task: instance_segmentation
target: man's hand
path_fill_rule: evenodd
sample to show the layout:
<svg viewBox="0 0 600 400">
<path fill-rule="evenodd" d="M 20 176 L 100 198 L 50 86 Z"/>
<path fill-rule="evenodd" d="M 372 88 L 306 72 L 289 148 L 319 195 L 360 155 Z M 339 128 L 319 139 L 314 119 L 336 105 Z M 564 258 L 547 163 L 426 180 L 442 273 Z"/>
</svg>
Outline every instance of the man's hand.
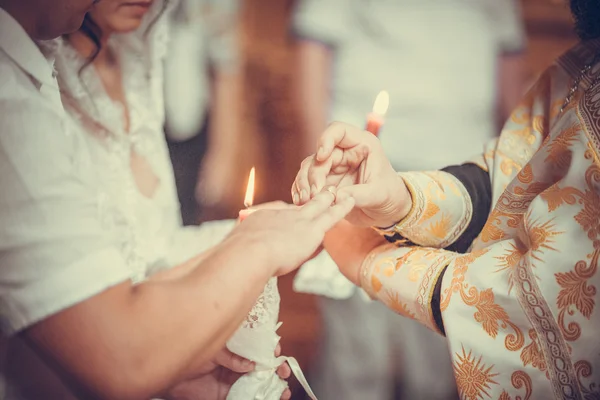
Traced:
<svg viewBox="0 0 600 400">
<path fill-rule="evenodd" d="M 326 232 L 345 217 L 352 209 L 355 201 L 349 197 L 334 205 L 335 195 L 326 191 L 316 196 L 302 207 L 289 206 L 283 209 L 261 209 L 251 214 L 240 224 L 235 228 L 227 239 L 232 241 L 241 240 L 264 247 L 264 252 L 269 255 L 269 263 L 276 268 L 275 275 L 283 275 L 291 272 L 313 256 L 321 245 Z"/>
<path fill-rule="evenodd" d="M 225 400 L 233 384 L 244 374 L 252 371 L 256 367 L 253 363 L 224 349 L 216 357 L 212 362 L 207 363 L 200 377 L 178 384 L 171 390 L 167 396 L 167 400 Z M 286 379 L 290 377 L 291 373 L 290 367 L 285 363 L 277 369 L 277 373 L 282 379 Z M 291 392 L 287 388 L 280 399 L 285 400 L 291 398 Z M 279 344 L 274 355 L 278 356 L 282 353 Z"/>
<path fill-rule="evenodd" d="M 295 204 L 302 205 L 326 187 L 332 186 L 337 188 L 337 201 L 342 201 L 348 197 L 353 197 L 356 203 L 355 208 L 346 219 L 356 225 L 386 227 L 394 224 L 406 216 L 412 205 L 411 196 L 402 179 L 398 176 L 385 156 L 382 146 L 378 139 L 370 133 L 345 123 L 333 123 L 326 130 L 320 139 L 317 153 L 304 160 L 292 188 L 292 196 Z"/>
</svg>

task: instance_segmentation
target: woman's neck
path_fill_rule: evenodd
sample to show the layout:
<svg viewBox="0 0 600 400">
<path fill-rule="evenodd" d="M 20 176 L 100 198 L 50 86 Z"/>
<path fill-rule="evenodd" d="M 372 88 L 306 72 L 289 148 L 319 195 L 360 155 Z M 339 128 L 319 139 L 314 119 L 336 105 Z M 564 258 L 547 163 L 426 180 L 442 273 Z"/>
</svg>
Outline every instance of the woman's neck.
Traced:
<svg viewBox="0 0 600 400">
<path fill-rule="evenodd" d="M 89 37 L 80 31 L 76 31 L 68 36 L 68 40 L 71 45 L 81 56 L 86 58 L 89 57 L 97 52 L 97 54 L 94 58 L 93 63 L 96 67 L 108 66 L 114 63 L 114 59 L 107 45 L 111 34 L 104 31 L 100 38 L 100 44 L 99 48 Z"/>
<path fill-rule="evenodd" d="M 92 55 L 96 54 L 89 68 L 94 68 L 103 85 L 107 95 L 114 101 L 119 103 L 123 106 L 124 112 L 124 127 L 125 131 L 129 131 L 129 112 L 122 80 L 122 73 L 118 61 L 118 59 L 108 46 L 108 41 L 110 35 L 103 30 L 99 48 L 90 38 L 80 31 L 68 36 L 69 43 L 82 57 L 87 58 Z"/>
</svg>

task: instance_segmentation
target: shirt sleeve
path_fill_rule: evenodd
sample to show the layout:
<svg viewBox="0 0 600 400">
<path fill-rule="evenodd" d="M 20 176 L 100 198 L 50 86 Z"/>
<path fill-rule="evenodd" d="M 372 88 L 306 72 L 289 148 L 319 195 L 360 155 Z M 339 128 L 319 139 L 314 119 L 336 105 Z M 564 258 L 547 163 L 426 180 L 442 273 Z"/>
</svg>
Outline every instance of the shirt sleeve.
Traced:
<svg viewBox="0 0 600 400">
<path fill-rule="evenodd" d="M 492 28 L 497 42 L 500 53 L 517 53 L 523 51 L 525 46 L 525 37 L 522 14 L 520 4 L 515 0 L 492 0 L 487 3 L 488 18 L 490 19 Z"/>
<path fill-rule="evenodd" d="M 347 14 L 352 5 L 341 0 L 304 0 L 299 2 L 294 11 L 292 25 L 292 32 L 298 39 L 312 40 L 320 42 L 333 47 L 341 43 L 348 34 L 350 28 Z"/>
<path fill-rule="evenodd" d="M 487 220 L 490 213 L 492 202 L 492 192 L 489 174 L 486 170 L 474 163 L 466 163 L 461 165 L 447 167 L 442 170 L 452 175 L 459 180 L 469 195 L 470 200 L 472 204 L 472 215 L 466 228 L 462 234 L 449 246 L 444 248 L 460 253 L 468 251 L 476 237 L 480 234 Z"/>
<path fill-rule="evenodd" d="M 411 243 L 426 247 L 439 248 L 445 248 L 456 242 L 463 234 L 469 225 L 473 215 L 473 204 L 469 192 L 460 180 L 450 173 L 443 171 L 432 171 L 430 172 L 406 172 L 400 173 L 412 197 L 412 209 L 404 219 L 389 229 L 376 229 L 392 242 L 405 240 Z"/>
<path fill-rule="evenodd" d="M 440 323 L 440 316 L 435 314 L 432 305 L 434 295 L 439 296 L 438 282 L 448 266 L 459 254 L 442 249 L 428 248 L 414 246 L 397 248 L 394 244 L 376 248 L 364 261 L 361 270 L 361 286 L 372 298 L 380 301 L 392 310 L 401 315 L 415 320 L 432 330 L 439 333 L 443 333 L 443 327 Z"/>
<path fill-rule="evenodd" d="M 41 99 L 21 97 L 5 86 L 0 88 L 0 107 L 2 111 L 0 143 L 0 274 L 0 327 L 6 334 L 11 335 L 45 318 L 91 297 L 112 286 L 129 278 L 129 273 L 112 236 L 103 229 L 97 217 L 97 198 L 91 173 L 91 168 L 82 139 L 69 134 L 63 113 L 50 107 Z"/>
</svg>

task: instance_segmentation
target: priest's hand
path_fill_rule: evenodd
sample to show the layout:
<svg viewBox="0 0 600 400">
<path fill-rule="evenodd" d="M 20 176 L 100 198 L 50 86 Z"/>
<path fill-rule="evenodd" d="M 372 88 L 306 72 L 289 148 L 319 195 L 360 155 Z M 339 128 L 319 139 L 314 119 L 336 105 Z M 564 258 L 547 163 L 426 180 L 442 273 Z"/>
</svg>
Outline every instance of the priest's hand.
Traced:
<svg viewBox="0 0 600 400">
<path fill-rule="evenodd" d="M 212 362 L 206 364 L 200 376 L 194 379 L 179 384 L 172 388 L 166 398 L 168 400 L 225 400 L 233 384 L 245 373 L 251 372 L 256 367 L 253 363 L 224 349 L 215 358 Z M 285 363 L 277 369 L 277 373 L 282 379 L 286 379 L 290 377 L 291 373 L 290 367 Z M 286 400 L 292 397 L 289 388 L 282 395 L 281 400 Z M 282 353 L 279 344 L 274 355 L 278 356 Z"/>
<path fill-rule="evenodd" d="M 304 204 L 324 188 L 331 186 L 337 188 L 337 201 L 342 201 L 348 197 L 354 198 L 356 203 L 355 208 L 346 219 L 356 225 L 386 227 L 393 225 L 405 217 L 412 207 L 411 196 L 403 181 L 394 170 L 385 155 L 380 142 L 373 134 L 344 123 L 333 123 L 325 131 L 319 140 L 317 153 L 305 159 L 292 187 L 292 196 L 295 204 L 300 205 Z"/>
<path fill-rule="evenodd" d="M 354 201 L 351 197 L 335 202 L 335 195 L 329 191 L 324 191 L 316 196 L 301 207 L 290 206 L 282 209 L 260 209 L 250 215 L 232 231 L 231 235 L 226 240 L 240 240 L 246 243 L 257 245 L 267 255 L 267 262 L 276 268 L 275 275 L 284 275 L 297 268 L 313 256 L 320 247 L 326 232 L 347 216 L 354 206 Z"/>
</svg>

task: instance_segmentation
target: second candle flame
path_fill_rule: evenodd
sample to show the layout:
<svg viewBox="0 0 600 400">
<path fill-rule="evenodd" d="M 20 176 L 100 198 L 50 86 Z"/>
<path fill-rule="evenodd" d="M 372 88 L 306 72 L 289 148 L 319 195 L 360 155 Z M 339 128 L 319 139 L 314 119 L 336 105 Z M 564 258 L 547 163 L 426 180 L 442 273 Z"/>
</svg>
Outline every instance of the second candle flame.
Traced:
<svg viewBox="0 0 600 400">
<path fill-rule="evenodd" d="M 245 196 L 244 203 L 245 207 L 248 208 L 252 206 L 253 205 L 255 186 L 255 167 L 252 167 L 249 174 L 248 182 Z"/>
<path fill-rule="evenodd" d="M 380 92 L 379 93 L 374 103 L 373 110 L 374 113 L 380 115 L 380 116 L 384 116 L 387 112 L 389 105 L 389 93 L 384 90 Z"/>
</svg>

